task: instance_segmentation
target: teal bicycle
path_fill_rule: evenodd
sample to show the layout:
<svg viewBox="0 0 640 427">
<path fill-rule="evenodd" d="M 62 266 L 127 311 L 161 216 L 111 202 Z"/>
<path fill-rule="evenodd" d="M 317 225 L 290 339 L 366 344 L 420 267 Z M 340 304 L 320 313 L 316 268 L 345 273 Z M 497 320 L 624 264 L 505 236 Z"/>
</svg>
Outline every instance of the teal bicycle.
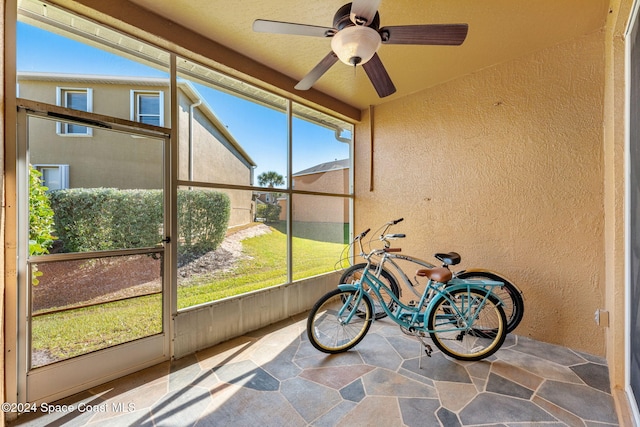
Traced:
<svg viewBox="0 0 640 427">
<path fill-rule="evenodd" d="M 497 351 L 504 342 L 507 332 L 507 322 L 501 300 L 491 291 L 502 286 L 502 281 L 455 279 L 449 269 L 440 267 L 418 269 L 416 276 L 426 278 L 427 283 L 419 300 L 408 304 L 402 303 L 392 290 L 377 277 L 370 260 L 372 252 L 364 256 L 367 262 L 360 279 L 351 284 L 342 284 L 319 299 L 311 310 L 307 320 L 307 335 L 312 345 L 320 351 L 331 354 L 344 352 L 356 346 L 365 336 L 375 318 L 374 301 L 386 301 L 393 300 L 394 304 L 381 305 L 388 318 L 398 324 L 403 332 L 418 338 L 429 357 L 433 350 L 424 339 L 428 336 L 443 353 L 458 360 L 475 361 L 488 357 Z M 366 230 L 355 238 L 363 253 L 362 240 L 370 230 Z"/>
<path fill-rule="evenodd" d="M 370 247 L 375 235 L 379 235 L 377 241 L 381 243 L 383 248 L 377 249 L 369 253 L 377 278 L 383 281 L 393 292 L 398 299 L 402 299 L 403 289 L 408 290 L 412 293 L 412 298 L 419 298 L 421 294 L 420 289 L 420 283 L 410 278 L 402 269 L 419 268 L 432 268 L 436 266 L 429 262 L 409 255 L 400 254 L 401 248 L 390 248 L 390 240 L 403 239 L 405 234 L 398 233 L 387 234 L 388 230 L 393 226 L 403 221 L 403 217 L 389 222 L 380 227 L 367 242 Z M 507 333 L 513 332 L 522 320 L 524 312 L 524 300 L 522 291 L 511 281 L 501 274 L 485 269 L 467 269 L 460 271 L 454 271 L 451 267 L 461 262 L 461 256 L 455 252 L 439 253 L 434 254 L 443 267 L 451 270 L 454 278 L 463 279 L 475 279 L 503 282 L 503 286 L 499 288 L 493 288 L 493 292 L 503 303 L 502 307 L 507 318 Z M 368 263 L 357 263 L 345 269 L 339 280 L 338 284 L 352 283 L 360 279 Z M 394 311 L 394 301 L 390 299 L 384 301 L 374 301 L 375 318 L 380 319 L 387 315 L 380 305 L 386 304 L 391 305 L 389 310 Z M 361 251 L 357 256 L 364 257 L 365 253 Z"/>
</svg>

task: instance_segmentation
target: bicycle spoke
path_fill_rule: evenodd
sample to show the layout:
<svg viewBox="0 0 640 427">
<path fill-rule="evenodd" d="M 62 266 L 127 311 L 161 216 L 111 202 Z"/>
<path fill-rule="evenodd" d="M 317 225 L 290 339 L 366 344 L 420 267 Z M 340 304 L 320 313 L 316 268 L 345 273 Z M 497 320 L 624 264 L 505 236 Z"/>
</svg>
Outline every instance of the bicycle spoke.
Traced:
<svg viewBox="0 0 640 427">
<path fill-rule="evenodd" d="M 372 307 L 365 295 L 358 295 L 358 291 L 343 291 L 337 288 L 319 300 L 309 314 L 307 325 L 307 334 L 312 345 L 321 351 L 328 353 L 336 353 L 348 350 L 357 344 L 365 335 L 369 329 L 372 318 Z"/>
<path fill-rule="evenodd" d="M 506 321 L 504 313 L 500 307 L 486 297 L 486 291 L 480 290 L 461 290 L 456 292 L 452 292 L 449 298 L 443 297 L 434 305 L 434 312 L 430 315 L 428 328 L 434 344 L 446 354 L 452 357 L 463 360 L 478 360 L 488 356 L 497 350 L 504 340 L 506 333 Z"/>
</svg>

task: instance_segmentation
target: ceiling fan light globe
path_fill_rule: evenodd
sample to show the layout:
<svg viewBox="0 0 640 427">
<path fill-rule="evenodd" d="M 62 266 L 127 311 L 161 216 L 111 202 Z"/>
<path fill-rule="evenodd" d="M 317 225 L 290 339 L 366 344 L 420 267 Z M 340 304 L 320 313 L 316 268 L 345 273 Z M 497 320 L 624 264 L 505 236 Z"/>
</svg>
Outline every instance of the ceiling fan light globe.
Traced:
<svg viewBox="0 0 640 427">
<path fill-rule="evenodd" d="M 381 45 L 381 38 L 378 32 L 372 28 L 364 26 L 352 26 L 343 29 L 333 36 L 331 43 L 332 49 L 341 61 L 348 65 L 362 65 L 371 59 Z"/>
</svg>

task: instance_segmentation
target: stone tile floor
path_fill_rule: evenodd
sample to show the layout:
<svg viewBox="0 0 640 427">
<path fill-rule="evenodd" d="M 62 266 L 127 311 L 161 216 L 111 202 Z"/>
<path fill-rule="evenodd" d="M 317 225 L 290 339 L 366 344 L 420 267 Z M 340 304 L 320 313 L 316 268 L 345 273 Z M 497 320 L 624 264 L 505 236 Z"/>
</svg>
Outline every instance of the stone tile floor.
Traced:
<svg viewBox="0 0 640 427">
<path fill-rule="evenodd" d="M 420 347 L 415 339 L 402 334 L 395 324 L 387 320 L 375 322 L 366 338 L 351 351 L 337 355 L 327 355 L 314 349 L 306 337 L 306 315 L 301 315 L 173 362 L 167 362 L 89 390 L 56 403 L 94 408 L 93 411 L 24 415 L 10 425 L 17 426 L 276 426 L 513 426 L 614 426 L 618 423 L 610 390 L 606 362 L 600 358 L 517 336 L 509 336 L 501 349 L 490 358 L 477 362 L 462 362 L 449 359 L 436 350 L 431 357 L 422 357 L 422 368 L 418 368 Z"/>
</svg>

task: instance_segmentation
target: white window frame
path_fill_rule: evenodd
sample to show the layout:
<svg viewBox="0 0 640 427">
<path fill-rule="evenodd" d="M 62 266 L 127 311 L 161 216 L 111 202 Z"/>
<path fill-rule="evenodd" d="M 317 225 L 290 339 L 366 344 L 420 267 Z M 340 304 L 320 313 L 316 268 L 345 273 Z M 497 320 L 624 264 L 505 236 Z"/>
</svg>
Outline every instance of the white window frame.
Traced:
<svg viewBox="0 0 640 427">
<path fill-rule="evenodd" d="M 86 93 L 87 99 L 87 112 L 92 112 L 93 96 L 93 90 L 89 88 L 61 87 L 56 87 L 56 105 L 68 108 L 67 101 L 67 93 Z M 70 132 L 70 123 L 58 122 L 56 124 L 56 133 L 61 136 L 84 137 L 93 135 L 93 129 L 87 126 L 85 132 Z"/>
<path fill-rule="evenodd" d="M 42 174 L 42 184 L 50 190 L 65 189 L 69 188 L 69 164 L 34 164 L 33 167 Z M 58 178 L 60 184 L 58 188 L 51 188 L 48 184 L 46 180 L 44 170 L 46 169 L 57 169 L 59 177 Z"/>
<path fill-rule="evenodd" d="M 164 91 L 137 90 L 130 90 L 130 121 L 141 122 L 140 115 L 138 105 L 140 95 L 151 95 L 158 96 L 159 104 L 159 110 L 158 112 L 159 122 L 158 126 L 164 127 Z"/>
</svg>

